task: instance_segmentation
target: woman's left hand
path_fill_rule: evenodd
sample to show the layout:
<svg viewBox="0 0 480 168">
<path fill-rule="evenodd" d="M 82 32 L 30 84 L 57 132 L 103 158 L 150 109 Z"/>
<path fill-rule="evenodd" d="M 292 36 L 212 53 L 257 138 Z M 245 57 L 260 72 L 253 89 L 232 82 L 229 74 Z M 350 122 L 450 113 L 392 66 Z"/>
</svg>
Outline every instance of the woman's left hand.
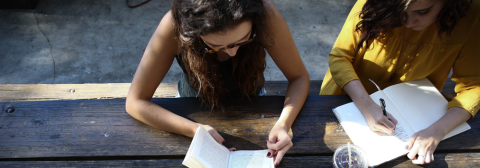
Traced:
<svg viewBox="0 0 480 168">
<path fill-rule="evenodd" d="M 423 164 L 427 163 L 427 164 L 433 161 L 434 161 L 434 156 L 433 154 L 440 141 L 444 138 L 445 135 L 443 135 L 442 131 L 435 130 L 435 128 L 430 127 L 428 128 L 415 133 L 409 140 L 406 147 L 409 151 L 408 155 L 408 158 L 412 160 L 412 163 L 417 164 Z"/>
<path fill-rule="evenodd" d="M 269 140 L 267 140 L 268 153 L 267 156 L 269 158 L 274 157 L 274 163 L 276 167 L 278 165 L 285 154 L 293 145 L 293 144 L 287 130 L 283 127 L 276 125 L 272 128 L 272 129 L 269 134 Z"/>
</svg>

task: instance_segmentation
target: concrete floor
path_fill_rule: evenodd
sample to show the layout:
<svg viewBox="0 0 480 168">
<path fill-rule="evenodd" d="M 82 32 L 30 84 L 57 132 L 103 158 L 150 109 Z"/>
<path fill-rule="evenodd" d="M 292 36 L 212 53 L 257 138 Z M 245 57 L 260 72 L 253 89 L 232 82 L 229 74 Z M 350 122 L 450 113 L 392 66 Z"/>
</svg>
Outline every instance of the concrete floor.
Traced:
<svg viewBox="0 0 480 168">
<path fill-rule="evenodd" d="M 41 0 L 35 10 L 4 9 L 0 10 L 0 84 L 36 84 L 97 83 L 130 83 L 149 39 L 163 16 L 170 8 L 172 0 L 156 0 L 134 9 L 128 8 L 124 0 L 72 0 L 68 1 L 60 0 Z M 273 0 L 287 22 L 294 38 L 299 52 L 312 80 L 322 80 L 328 68 L 328 55 L 355 0 Z M 265 75 L 267 81 L 282 81 L 287 80 L 272 60 L 268 57 Z M 176 82 L 180 79 L 182 71 L 175 61 L 163 82 Z M 144 0 L 130 0 L 131 4 L 139 3 Z"/>
</svg>

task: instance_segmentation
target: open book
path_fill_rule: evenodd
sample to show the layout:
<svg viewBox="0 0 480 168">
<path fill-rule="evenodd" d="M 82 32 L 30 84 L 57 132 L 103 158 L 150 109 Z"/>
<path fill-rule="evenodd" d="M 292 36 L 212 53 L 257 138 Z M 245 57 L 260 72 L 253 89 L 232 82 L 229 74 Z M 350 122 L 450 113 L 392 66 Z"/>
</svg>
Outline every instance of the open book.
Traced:
<svg viewBox="0 0 480 168">
<path fill-rule="evenodd" d="M 208 132 L 208 131 L 199 125 L 184 160 L 182 164 L 190 168 L 274 168 L 273 162 L 273 158 L 266 158 L 268 150 L 250 150 L 230 151 L 224 146 L 218 143 Z"/>
<path fill-rule="evenodd" d="M 386 109 L 398 122 L 395 130 L 392 135 L 384 136 L 380 136 L 370 130 L 364 117 L 360 111 L 353 102 L 334 108 L 333 111 L 344 129 L 354 144 L 360 147 L 367 153 L 369 161 L 369 166 L 375 166 L 409 153 L 405 148 L 406 143 L 414 133 L 427 128 L 438 120 L 446 113 L 448 102 L 427 78 L 411 81 L 389 86 L 382 91 L 377 85 L 378 91 L 369 96 L 380 106 L 379 98 L 385 99 Z M 470 129 L 471 128 L 466 122 L 463 123 L 446 135 L 443 139 L 446 139 Z"/>
</svg>

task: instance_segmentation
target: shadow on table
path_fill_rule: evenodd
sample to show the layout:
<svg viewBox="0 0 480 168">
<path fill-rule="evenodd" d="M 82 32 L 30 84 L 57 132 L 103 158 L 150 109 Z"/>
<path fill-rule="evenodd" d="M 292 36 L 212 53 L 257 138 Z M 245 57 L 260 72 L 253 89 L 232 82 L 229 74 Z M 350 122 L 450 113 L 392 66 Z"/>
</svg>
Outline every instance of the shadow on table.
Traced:
<svg viewBox="0 0 480 168">
<path fill-rule="evenodd" d="M 187 104 L 162 103 L 168 109 L 173 111 L 179 109 L 177 114 L 184 116 L 189 119 L 202 123 L 206 123 L 219 126 L 223 126 L 222 130 L 229 130 L 239 127 L 239 120 L 243 129 L 247 128 L 256 129 L 261 135 L 252 134 L 251 130 L 240 130 L 235 134 L 219 131 L 227 141 L 227 146 L 244 147 L 239 149 L 267 149 L 264 140 L 268 139 L 268 134 L 280 115 L 283 107 L 284 97 L 279 96 L 271 97 L 259 97 L 251 102 L 245 101 L 232 102 L 226 103 L 227 113 L 216 112 L 212 115 L 205 110 L 199 109 L 200 105 L 196 99 L 189 99 L 181 102 L 195 101 Z M 332 111 L 333 108 L 352 101 L 346 95 L 330 96 L 314 95 L 308 97 L 301 111 L 298 115 L 292 127 L 293 137 L 292 141 L 294 145 L 287 153 L 286 156 L 332 156 L 336 148 L 351 141 L 340 126 Z M 468 122 L 472 129 L 441 142 L 435 152 L 435 161 L 425 166 L 432 167 L 444 167 L 458 163 L 446 158 L 449 153 L 465 153 L 479 148 L 477 142 L 480 142 L 480 129 L 478 129 L 480 121 L 479 117 L 469 120 Z M 403 157 L 386 163 L 379 167 L 401 166 L 414 166 L 408 158 L 404 156 Z M 193 105 L 197 107 L 186 107 L 186 105 Z M 248 135 L 240 135 L 246 131 Z"/>
<path fill-rule="evenodd" d="M 272 97 L 262 97 L 252 98 L 250 101 L 246 99 L 241 101 L 235 100 L 228 100 L 224 102 L 224 111 L 217 109 L 212 112 L 211 110 L 204 105 L 202 106 L 200 101 L 195 98 L 183 98 L 161 99 L 152 99 L 153 102 L 168 110 L 189 120 L 203 124 L 209 125 L 216 129 L 225 140 L 228 147 L 235 147 L 239 150 L 258 150 L 267 149 L 265 140 L 268 140 L 268 134 L 280 115 L 283 107 L 284 97 L 276 96 Z"/>
<path fill-rule="evenodd" d="M 221 136 L 225 139 L 226 143 L 226 147 L 229 148 L 234 147 L 238 150 L 262 150 L 266 149 L 265 146 L 261 146 L 246 139 L 241 137 L 235 136 L 230 135 L 225 133 L 220 133 Z"/>
</svg>

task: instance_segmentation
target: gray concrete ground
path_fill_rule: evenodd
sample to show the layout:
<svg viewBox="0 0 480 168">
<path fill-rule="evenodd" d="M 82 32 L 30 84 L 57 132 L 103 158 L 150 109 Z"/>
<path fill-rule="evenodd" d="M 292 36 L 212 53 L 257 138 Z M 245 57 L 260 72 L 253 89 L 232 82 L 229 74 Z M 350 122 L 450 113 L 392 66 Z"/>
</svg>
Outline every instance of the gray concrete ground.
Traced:
<svg viewBox="0 0 480 168">
<path fill-rule="evenodd" d="M 124 0 L 41 0 L 35 10 L 20 10 L 4 9 L 0 10 L 0 84 L 18 84 L 115 83 L 127 83 L 131 81 L 149 39 L 163 16 L 169 9 L 171 5 L 171 0 L 155 0 L 135 9 L 131 9 L 127 7 Z M 273 0 L 287 22 L 294 38 L 299 52 L 312 80 L 322 80 L 328 67 L 328 55 L 355 0 Z M 281 81 L 286 79 L 272 60 L 268 57 L 265 75 L 267 81 Z M 181 76 L 181 70 L 175 61 L 163 82 L 177 82 Z M 139 3 L 144 0 L 130 0 L 131 4 Z"/>
</svg>

